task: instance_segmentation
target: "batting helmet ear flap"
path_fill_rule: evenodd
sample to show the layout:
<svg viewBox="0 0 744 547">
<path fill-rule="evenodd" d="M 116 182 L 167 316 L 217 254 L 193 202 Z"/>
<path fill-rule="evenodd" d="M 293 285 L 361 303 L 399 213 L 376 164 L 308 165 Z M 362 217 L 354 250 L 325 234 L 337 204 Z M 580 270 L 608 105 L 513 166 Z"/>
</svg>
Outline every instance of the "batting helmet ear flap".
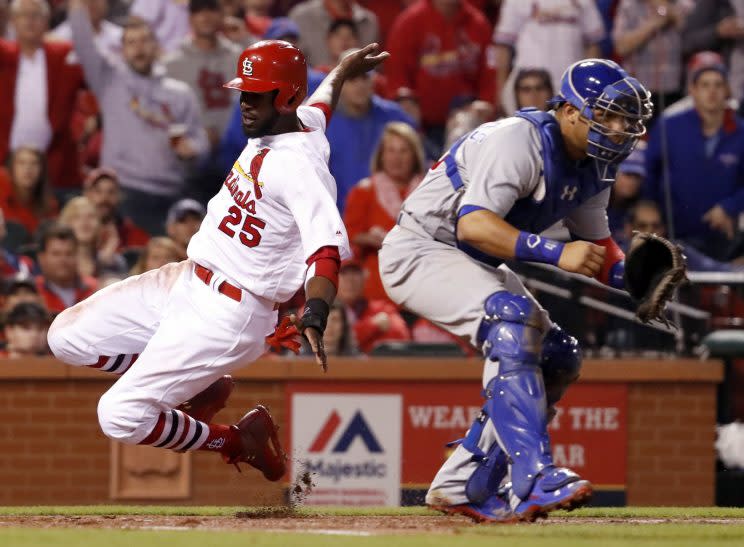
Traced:
<svg viewBox="0 0 744 547">
<path fill-rule="evenodd" d="M 280 114 L 288 114 L 295 111 L 307 94 L 307 90 L 301 89 L 300 85 L 290 87 L 280 88 L 278 93 L 274 100 L 274 106 Z"/>
</svg>

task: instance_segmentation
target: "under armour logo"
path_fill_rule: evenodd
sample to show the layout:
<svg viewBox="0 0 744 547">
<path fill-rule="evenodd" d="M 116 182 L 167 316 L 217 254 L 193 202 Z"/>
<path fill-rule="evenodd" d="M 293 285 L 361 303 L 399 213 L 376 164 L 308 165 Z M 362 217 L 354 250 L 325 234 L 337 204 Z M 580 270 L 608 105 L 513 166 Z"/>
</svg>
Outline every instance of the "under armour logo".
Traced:
<svg viewBox="0 0 744 547">
<path fill-rule="evenodd" d="M 225 442 L 225 438 L 224 437 L 220 437 L 211 441 L 207 444 L 207 448 L 213 450 L 217 450 L 223 447 L 223 446 Z"/>
<path fill-rule="evenodd" d="M 562 193 L 560 197 L 561 200 L 573 200 L 575 195 L 578 190 L 578 186 L 573 186 L 565 185 Z"/>
<path fill-rule="evenodd" d="M 247 58 L 243 60 L 242 68 L 242 72 L 244 76 L 252 76 L 253 74 L 253 70 L 252 61 Z"/>
</svg>

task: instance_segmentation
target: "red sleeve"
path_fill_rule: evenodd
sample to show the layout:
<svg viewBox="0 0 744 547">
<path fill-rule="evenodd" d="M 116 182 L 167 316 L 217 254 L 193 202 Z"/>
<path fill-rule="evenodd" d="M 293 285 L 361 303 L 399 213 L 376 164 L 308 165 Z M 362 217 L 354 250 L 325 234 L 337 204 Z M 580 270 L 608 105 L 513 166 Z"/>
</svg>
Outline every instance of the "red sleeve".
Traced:
<svg viewBox="0 0 744 547">
<path fill-rule="evenodd" d="M 419 35 L 414 29 L 409 28 L 411 19 L 408 13 L 404 12 L 395 21 L 391 30 L 388 35 L 387 49 L 391 57 L 385 62 L 385 71 L 387 79 L 388 96 L 394 96 L 399 88 L 415 89 L 415 76 L 418 71 L 418 61 L 417 56 L 418 48 L 416 43 Z"/>
<path fill-rule="evenodd" d="M 331 120 L 332 115 L 332 111 L 329 105 L 325 103 L 321 102 L 317 102 L 309 105 L 309 106 L 317 108 L 322 111 L 325 117 L 326 121 L 326 128 Z"/>
<path fill-rule="evenodd" d="M 605 247 L 606 251 L 604 263 L 597 277 L 599 281 L 605 284 L 608 284 L 610 277 L 610 272 L 615 264 L 625 259 L 625 256 L 623 252 L 611 237 L 610 237 L 599 240 L 592 241 L 596 244 Z"/>
<path fill-rule="evenodd" d="M 307 276 L 308 278 L 316 276 L 324 277 L 331 281 L 336 289 L 338 286 L 338 277 L 340 265 L 340 256 L 338 247 L 332 246 L 326 246 L 319 249 L 307 259 L 308 271 Z"/>
</svg>

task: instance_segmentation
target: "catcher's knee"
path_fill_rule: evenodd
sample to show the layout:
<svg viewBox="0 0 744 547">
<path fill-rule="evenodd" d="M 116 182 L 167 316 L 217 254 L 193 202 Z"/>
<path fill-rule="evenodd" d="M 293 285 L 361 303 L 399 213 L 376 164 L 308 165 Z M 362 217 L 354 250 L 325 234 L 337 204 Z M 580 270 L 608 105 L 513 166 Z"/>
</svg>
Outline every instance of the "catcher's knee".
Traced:
<svg viewBox="0 0 744 547">
<path fill-rule="evenodd" d="M 507 291 L 499 291 L 489 296 L 484 304 L 485 316 L 478 329 L 478 341 L 482 346 L 484 356 L 493 361 L 499 360 L 501 371 L 519 363 L 537 364 L 541 350 L 540 311 L 533 301 L 525 296 L 513 294 Z"/>
<path fill-rule="evenodd" d="M 542 347 L 541 365 L 545 386 L 548 406 L 555 404 L 562 397 L 569 385 L 576 381 L 579 377 L 582 361 L 582 354 L 577 339 L 567 334 L 555 324 L 549 331 L 543 340 Z"/>
</svg>

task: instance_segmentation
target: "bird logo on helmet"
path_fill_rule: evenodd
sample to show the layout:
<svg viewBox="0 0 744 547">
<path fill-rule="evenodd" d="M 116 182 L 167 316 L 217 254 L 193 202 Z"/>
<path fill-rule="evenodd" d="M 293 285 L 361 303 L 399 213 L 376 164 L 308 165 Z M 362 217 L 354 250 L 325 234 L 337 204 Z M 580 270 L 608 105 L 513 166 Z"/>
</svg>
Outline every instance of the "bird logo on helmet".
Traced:
<svg viewBox="0 0 744 547">
<path fill-rule="evenodd" d="M 650 93 L 643 84 L 631 76 L 619 65 L 613 61 L 602 59 L 586 59 L 570 65 L 563 75 L 558 95 L 551 100 L 553 104 L 569 103 L 578 109 L 582 116 L 588 120 L 589 124 L 587 155 L 595 159 L 600 179 L 604 181 L 614 181 L 616 166 L 630 154 L 638 141 L 646 132 L 646 122 L 651 118 L 653 110 Z M 613 129 L 603 123 L 604 119 L 608 114 L 621 116 L 626 122 L 623 130 Z"/>
<path fill-rule="evenodd" d="M 264 40 L 246 48 L 240 56 L 237 65 L 236 78 L 224 84 L 224 87 L 252 93 L 278 92 L 274 100 L 274 107 L 282 114 L 292 113 L 299 107 L 307 94 L 307 64 L 303 53 L 296 47 L 288 42 L 279 40 Z"/>
</svg>

